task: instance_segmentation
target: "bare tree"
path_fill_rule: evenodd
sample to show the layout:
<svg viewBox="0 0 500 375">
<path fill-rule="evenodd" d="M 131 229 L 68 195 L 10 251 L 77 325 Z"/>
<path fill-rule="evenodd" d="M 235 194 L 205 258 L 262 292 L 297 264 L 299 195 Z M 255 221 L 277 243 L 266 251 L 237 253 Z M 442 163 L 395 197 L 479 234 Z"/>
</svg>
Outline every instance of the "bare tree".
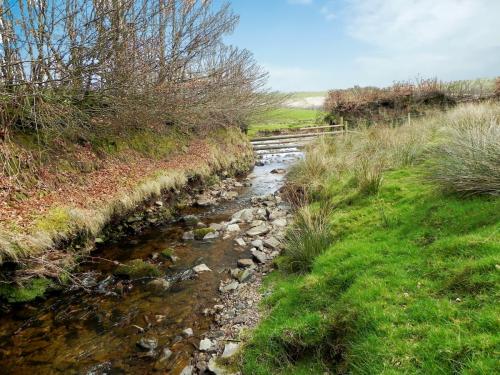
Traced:
<svg viewBox="0 0 500 375">
<path fill-rule="evenodd" d="M 53 126 L 57 113 L 84 112 L 93 115 L 110 115 L 119 116 L 125 112 L 133 118 L 134 108 L 146 109 L 158 119 L 163 119 L 165 124 L 173 122 L 198 127 L 204 125 L 221 126 L 244 123 L 253 112 L 266 106 L 270 98 L 263 87 L 267 76 L 257 65 L 248 51 L 225 46 L 222 40 L 223 36 L 233 31 L 239 20 L 227 3 L 217 7 L 212 0 L 30 0 L 9 1 L 4 0 L 0 8 L 0 91 L 3 95 L 2 127 L 4 131 L 13 126 L 34 127 L 36 114 L 36 126 Z M 49 104 L 59 106 L 66 105 L 65 111 L 50 111 L 50 117 L 45 114 Z M 131 121 L 139 124 L 139 118 Z M 25 104 L 30 102 L 28 112 Z"/>
</svg>

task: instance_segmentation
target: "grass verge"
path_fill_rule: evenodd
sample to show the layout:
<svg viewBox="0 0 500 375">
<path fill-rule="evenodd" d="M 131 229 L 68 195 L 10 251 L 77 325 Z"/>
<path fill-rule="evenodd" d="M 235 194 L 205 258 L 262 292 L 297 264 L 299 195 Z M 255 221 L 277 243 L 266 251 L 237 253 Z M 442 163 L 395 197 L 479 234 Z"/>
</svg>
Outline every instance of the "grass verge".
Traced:
<svg viewBox="0 0 500 375">
<path fill-rule="evenodd" d="M 299 211 L 295 225 L 287 235 L 295 239 L 285 247 L 284 256 L 276 262 L 280 268 L 267 278 L 265 287 L 272 291 L 263 303 L 265 318 L 253 333 L 241 356 L 241 368 L 244 374 L 308 374 L 331 373 L 377 374 L 486 374 L 499 372 L 500 324 L 498 313 L 500 270 L 500 189 L 489 169 L 464 166 L 460 157 L 444 158 L 455 139 L 450 135 L 460 122 L 468 124 L 476 130 L 461 134 L 462 143 L 475 145 L 476 160 L 490 165 L 496 154 L 490 146 L 496 139 L 490 135 L 491 124 L 499 125 L 499 104 L 464 105 L 446 113 L 436 115 L 403 127 L 376 127 L 335 140 L 323 140 L 309 151 L 309 161 L 300 162 L 290 174 L 291 185 L 313 203 Z M 311 242 L 314 225 L 303 225 L 303 210 L 313 212 L 319 207 L 333 207 L 322 221 L 329 230 L 328 244 L 318 245 L 318 236 Z M 470 182 L 473 187 L 465 197 L 461 188 L 464 176 L 481 176 Z M 292 269 L 286 266 L 291 255 L 301 260 L 302 267 Z M 447 167 L 462 162 L 460 171 Z M 437 178 L 446 172 L 446 184 Z M 448 178 L 454 181 L 452 189 L 447 182 Z"/>
<path fill-rule="evenodd" d="M 440 195 L 431 187 L 415 179 L 423 172 L 413 167 L 385 173 L 385 182 L 377 195 L 353 197 L 353 191 L 338 185 L 331 187 L 338 189 L 335 201 L 337 208 L 330 218 L 336 240 L 323 254 L 313 260 L 311 273 L 299 276 L 277 272 L 266 281 L 274 291 L 265 301 L 264 306 L 269 315 L 256 330 L 244 354 L 243 368 L 245 374 L 316 373 L 322 372 L 367 374 L 386 373 L 413 373 L 430 374 L 457 373 L 484 374 L 497 372 L 500 364 L 497 355 L 500 343 L 498 314 L 500 247 L 500 202 L 497 198 L 477 197 L 464 200 L 457 197 Z"/>
</svg>

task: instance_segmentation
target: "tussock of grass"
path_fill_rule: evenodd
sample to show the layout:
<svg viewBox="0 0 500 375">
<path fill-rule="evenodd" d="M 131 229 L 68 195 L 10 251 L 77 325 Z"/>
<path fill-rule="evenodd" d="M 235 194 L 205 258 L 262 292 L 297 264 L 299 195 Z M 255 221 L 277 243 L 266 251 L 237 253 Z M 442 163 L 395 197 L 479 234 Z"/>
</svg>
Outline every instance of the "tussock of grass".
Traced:
<svg viewBox="0 0 500 375">
<path fill-rule="evenodd" d="M 430 178 L 440 184 L 447 190 L 467 195 L 484 194 L 498 195 L 500 191 L 500 106 L 467 106 L 456 111 L 448 117 L 449 124 L 443 131 L 443 140 L 433 149 L 431 163 Z"/>
<path fill-rule="evenodd" d="M 280 268 L 293 272 L 304 272 L 309 271 L 311 265 L 315 258 L 326 250 L 332 242 L 333 238 L 332 227 L 330 223 L 330 217 L 332 209 L 328 204 L 320 207 L 304 206 L 297 211 L 292 227 L 288 230 L 285 239 L 285 251 L 280 263 Z"/>
<path fill-rule="evenodd" d="M 288 179 L 290 183 L 299 187 L 310 197 L 324 190 L 330 178 L 334 176 L 336 171 L 334 167 L 334 159 L 332 153 L 331 144 L 324 138 L 320 138 L 313 146 L 309 146 L 306 150 L 307 157 L 297 162 L 291 169 L 288 175 Z"/>
</svg>

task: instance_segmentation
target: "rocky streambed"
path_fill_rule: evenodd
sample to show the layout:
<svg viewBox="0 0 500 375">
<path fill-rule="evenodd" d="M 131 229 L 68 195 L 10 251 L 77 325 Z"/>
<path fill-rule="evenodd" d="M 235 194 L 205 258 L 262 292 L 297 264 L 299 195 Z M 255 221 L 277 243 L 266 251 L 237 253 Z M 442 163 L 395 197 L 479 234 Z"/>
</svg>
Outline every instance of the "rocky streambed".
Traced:
<svg viewBox="0 0 500 375">
<path fill-rule="evenodd" d="M 271 268 L 272 259 L 279 255 L 285 230 L 290 221 L 290 208 L 276 193 L 282 183 L 285 170 L 301 154 L 267 155 L 250 175 L 243 179 L 227 178 L 209 189 L 192 194 L 187 200 L 186 207 L 174 222 L 154 227 L 111 244 L 102 244 L 90 259 L 84 259 L 72 288 L 52 294 L 45 299 L 14 307 L 0 317 L 0 363 L 4 374 L 41 374 L 126 374 L 130 373 L 209 374 L 229 373 L 218 365 L 236 353 L 241 345 L 242 332 L 254 326 L 259 320 L 260 287 L 262 278 Z M 155 202 L 150 212 L 162 211 L 162 202 Z M 140 221 L 133 218 L 125 227 L 139 225 Z"/>
</svg>

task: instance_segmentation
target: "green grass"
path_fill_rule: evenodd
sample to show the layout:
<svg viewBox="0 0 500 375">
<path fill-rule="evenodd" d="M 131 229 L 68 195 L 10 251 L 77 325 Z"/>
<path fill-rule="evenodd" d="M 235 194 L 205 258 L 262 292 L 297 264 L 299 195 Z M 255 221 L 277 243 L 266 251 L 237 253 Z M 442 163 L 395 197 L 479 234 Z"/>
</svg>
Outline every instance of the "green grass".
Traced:
<svg viewBox="0 0 500 375">
<path fill-rule="evenodd" d="M 268 112 L 258 121 L 251 124 L 249 128 L 248 135 L 251 137 L 255 136 L 258 132 L 262 132 L 289 129 L 294 129 L 304 127 L 317 125 L 321 121 L 324 116 L 324 112 L 311 109 L 285 108 L 279 108 Z"/>
<path fill-rule="evenodd" d="M 294 100 L 295 99 L 302 99 L 310 97 L 320 97 L 325 96 L 329 93 L 326 91 L 308 91 L 304 92 L 294 92 L 290 94 L 290 99 Z"/>
<path fill-rule="evenodd" d="M 255 331 L 242 356 L 242 369 L 244 374 L 318 374 L 324 372 L 362 374 L 487 374 L 500 373 L 500 327 L 498 306 L 500 270 L 500 199 L 491 197 L 461 198 L 436 192 L 436 188 L 425 181 L 421 166 L 384 172 L 384 182 L 376 195 L 361 194 L 343 178 L 330 184 L 328 192 L 336 208 L 330 216 L 335 239 L 330 247 L 313 261 L 310 274 L 292 275 L 276 271 L 267 280 L 267 286 L 274 291 L 264 300 L 265 318 Z"/>
</svg>

